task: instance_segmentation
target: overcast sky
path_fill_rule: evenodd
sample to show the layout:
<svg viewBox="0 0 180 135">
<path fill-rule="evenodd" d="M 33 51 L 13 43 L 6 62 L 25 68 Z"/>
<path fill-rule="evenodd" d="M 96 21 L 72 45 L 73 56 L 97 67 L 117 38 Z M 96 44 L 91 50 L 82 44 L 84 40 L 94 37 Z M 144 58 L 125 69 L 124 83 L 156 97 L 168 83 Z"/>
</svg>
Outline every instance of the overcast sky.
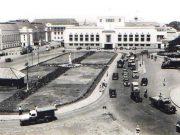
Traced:
<svg viewBox="0 0 180 135">
<path fill-rule="evenodd" d="M 97 16 L 124 16 L 127 21 L 132 20 L 136 16 L 143 21 L 154 21 L 164 23 L 168 23 L 175 20 L 180 22 L 180 10 L 179 6 L 180 4 L 180 0 L 0 0 L 1 5 L 0 8 L 0 21 L 6 21 L 14 19 L 28 19 L 31 21 L 37 18 L 77 18 L 80 20 L 88 19 L 86 20 L 95 20 Z"/>
</svg>

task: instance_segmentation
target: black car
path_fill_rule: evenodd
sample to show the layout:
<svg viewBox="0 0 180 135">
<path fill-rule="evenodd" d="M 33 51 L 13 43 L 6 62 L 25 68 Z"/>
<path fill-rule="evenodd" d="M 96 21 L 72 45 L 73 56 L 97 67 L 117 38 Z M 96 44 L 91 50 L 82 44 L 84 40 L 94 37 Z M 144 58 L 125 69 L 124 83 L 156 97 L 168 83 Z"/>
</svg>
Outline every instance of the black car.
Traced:
<svg viewBox="0 0 180 135">
<path fill-rule="evenodd" d="M 113 73 L 112 80 L 118 80 L 119 78 L 119 77 L 118 73 Z"/>
<path fill-rule="evenodd" d="M 116 89 L 109 89 L 109 94 L 110 98 L 116 98 L 117 96 Z"/>
<path fill-rule="evenodd" d="M 14 61 L 10 58 L 7 58 L 6 57 L 5 62 L 11 62 Z"/>
<path fill-rule="evenodd" d="M 176 125 L 176 132 L 180 132 L 180 121 L 178 121 Z"/>
<path fill-rule="evenodd" d="M 142 78 L 141 82 L 141 86 L 147 86 L 148 84 L 148 79 L 146 78 Z"/>
</svg>

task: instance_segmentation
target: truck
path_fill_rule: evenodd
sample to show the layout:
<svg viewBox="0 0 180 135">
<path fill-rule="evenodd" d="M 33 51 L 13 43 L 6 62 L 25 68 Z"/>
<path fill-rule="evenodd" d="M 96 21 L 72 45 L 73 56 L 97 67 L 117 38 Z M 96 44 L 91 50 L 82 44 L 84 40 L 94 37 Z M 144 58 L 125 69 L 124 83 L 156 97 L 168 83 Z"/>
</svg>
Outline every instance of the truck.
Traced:
<svg viewBox="0 0 180 135">
<path fill-rule="evenodd" d="M 180 59 L 178 58 L 174 59 L 169 59 L 165 61 L 164 60 L 161 66 L 162 69 L 166 69 L 175 68 L 179 68 L 180 66 Z"/>
<path fill-rule="evenodd" d="M 131 93 L 130 98 L 136 102 L 142 102 L 142 97 L 140 95 L 140 90 L 138 86 L 139 86 L 138 82 L 132 82 L 131 85 L 131 89 L 132 89 Z"/>
<path fill-rule="evenodd" d="M 139 78 L 138 71 L 133 71 L 132 76 L 132 78 L 137 79 Z"/>
<path fill-rule="evenodd" d="M 32 53 L 33 49 L 34 50 L 32 46 L 25 46 L 27 47 L 22 47 L 20 53 L 21 55 L 29 53 Z"/>
<path fill-rule="evenodd" d="M 151 105 L 152 105 L 156 108 L 163 112 L 170 114 L 174 114 L 176 111 L 176 107 L 175 106 L 171 104 L 171 102 L 169 98 L 165 98 L 161 96 L 157 96 L 153 97 L 149 97 L 149 99 L 151 103 Z"/>
<path fill-rule="evenodd" d="M 56 109 L 57 111 L 56 107 L 51 107 L 52 106 L 48 107 L 38 108 L 34 110 L 31 110 L 29 113 L 21 115 L 20 120 L 20 125 L 22 126 L 30 124 L 35 124 L 39 123 L 52 121 L 56 119 L 55 114 Z"/>
</svg>

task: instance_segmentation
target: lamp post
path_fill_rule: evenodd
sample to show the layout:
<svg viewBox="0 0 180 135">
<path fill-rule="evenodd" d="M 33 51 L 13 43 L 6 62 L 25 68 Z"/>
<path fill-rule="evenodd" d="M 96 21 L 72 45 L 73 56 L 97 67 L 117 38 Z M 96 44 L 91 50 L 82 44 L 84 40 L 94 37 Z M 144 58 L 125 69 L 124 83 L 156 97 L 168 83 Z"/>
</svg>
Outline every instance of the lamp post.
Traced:
<svg viewBox="0 0 180 135">
<path fill-rule="evenodd" d="M 26 89 L 28 92 L 29 88 L 29 80 L 28 71 L 29 65 L 28 52 L 29 51 L 27 46 L 27 61 L 26 65 L 27 71 L 27 89 Z"/>
</svg>

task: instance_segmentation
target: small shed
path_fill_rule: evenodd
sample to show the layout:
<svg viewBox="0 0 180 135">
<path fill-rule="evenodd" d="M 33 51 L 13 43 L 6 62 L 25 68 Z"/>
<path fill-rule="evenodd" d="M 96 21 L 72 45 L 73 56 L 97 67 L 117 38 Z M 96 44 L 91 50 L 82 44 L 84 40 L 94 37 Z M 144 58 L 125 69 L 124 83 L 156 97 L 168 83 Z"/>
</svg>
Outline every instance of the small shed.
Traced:
<svg viewBox="0 0 180 135">
<path fill-rule="evenodd" d="M 0 71 L 0 86 L 8 86 L 17 87 L 19 89 L 23 87 L 24 87 L 24 77 L 27 76 L 23 73 L 13 68 L 2 68 L 1 66 Z"/>
</svg>

